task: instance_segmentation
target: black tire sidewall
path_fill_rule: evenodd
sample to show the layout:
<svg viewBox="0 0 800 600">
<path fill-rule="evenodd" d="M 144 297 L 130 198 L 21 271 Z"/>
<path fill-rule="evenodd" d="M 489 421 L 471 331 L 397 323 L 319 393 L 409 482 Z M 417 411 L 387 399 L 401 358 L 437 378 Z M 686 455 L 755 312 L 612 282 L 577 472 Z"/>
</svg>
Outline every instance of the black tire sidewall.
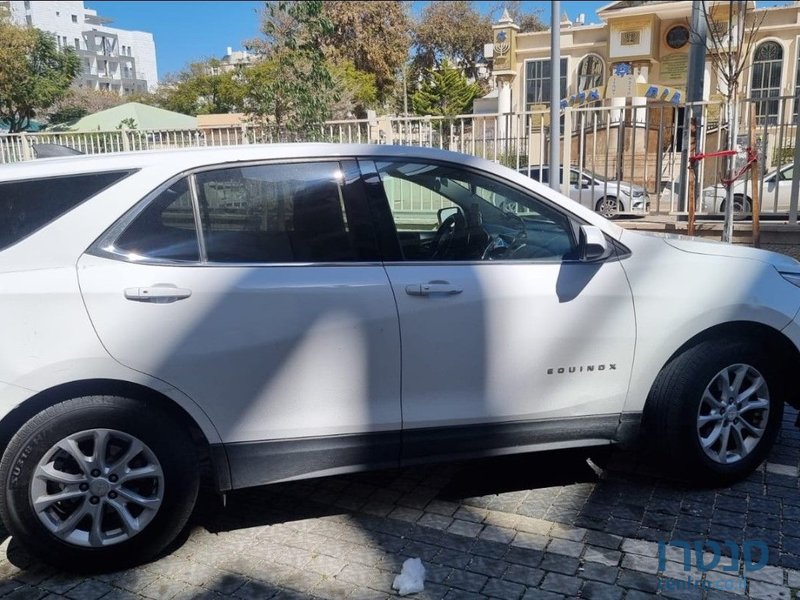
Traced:
<svg viewBox="0 0 800 600">
<path fill-rule="evenodd" d="M 102 396 L 75 399 L 54 406 L 33 418 L 12 438 L 0 462 L 0 478 L 4 491 L 0 499 L 0 515 L 15 539 L 37 556 L 50 563 L 73 570 L 88 571 L 114 569 L 149 560 L 161 551 L 176 537 L 187 521 L 196 500 L 199 484 L 198 461 L 189 436 L 169 418 L 141 402 L 119 397 Z M 59 441 L 78 432 L 98 428 L 114 429 L 134 436 L 148 446 L 160 462 L 164 476 L 164 496 L 158 512 L 145 529 L 125 542 L 99 549 L 76 546 L 63 541 L 51 534 L 40 521 L 31 504 L 30 485 L 35 468 L 44 455 Z"/>
</svg>

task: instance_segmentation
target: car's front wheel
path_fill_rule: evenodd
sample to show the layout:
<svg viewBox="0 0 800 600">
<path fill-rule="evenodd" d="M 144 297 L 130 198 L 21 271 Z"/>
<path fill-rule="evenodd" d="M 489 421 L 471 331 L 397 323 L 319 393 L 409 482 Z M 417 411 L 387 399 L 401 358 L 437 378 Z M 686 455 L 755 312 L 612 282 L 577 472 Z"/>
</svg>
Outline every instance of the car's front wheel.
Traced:
<svg viewBox="0 0 800 600">
<path fill-rule="evenodd" d="M 617 198 L 611 197 L 602 197 L 596 204 L 595 211 L 605 218 L 610 218 L 618 215 L 622 208 L 622 207 Z"/>
<path fill-rule="evenodd" d="M 83 571 L 116 569 L 151 559 L 172 542 L 187 522 L 197 497 L 199 482 L 198 460 L 190 436 L 172 419 L 143 402 L 115 396 L 94 396 L 69 400 L 48 408 L 31 419 L 12 438 L 0 462 L 0 480 L 3 486 L 0 498 L 0 516 L 15 539 L 35 556 L 59 567 Z"/>
<path fill-rule="evenodd" d="M 732 481 L 746 476 L 765 459 L 779 430 L 783 411 L 783 401 L 776 367 L 755 344 L 745 341 L 720 339 L 701 342 L 674 358 L 660 373 L 648 398 L 645 415 L 645 429 L 667 467 L 679 474 L 693 479 L 717 482 Z"/>
</svg>

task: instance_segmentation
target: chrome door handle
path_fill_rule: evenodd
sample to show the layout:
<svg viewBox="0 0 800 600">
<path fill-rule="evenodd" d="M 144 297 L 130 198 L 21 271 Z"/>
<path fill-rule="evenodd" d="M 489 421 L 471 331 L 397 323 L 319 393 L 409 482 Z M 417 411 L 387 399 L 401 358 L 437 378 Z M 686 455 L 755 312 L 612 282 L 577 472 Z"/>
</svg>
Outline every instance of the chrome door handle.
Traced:
<svg viewBox="0 0 800 600">
<path fill-rule="evenodd" d="M 142 302 L 161 303 L 170 303 L 190 297 L 192 293 L 190 289 L 184 288 L 179 288 L 170 284 L 158 284 L 148 287 L 139 287 L 125 288 L 124 293 L 125 299 Z"/>
<path fill-rule="evenodd" d="M 433 282 L 407 285 L 405 289 L 408 295 L 419 296 L 442 295 L 456 295 L 462 293 L 463 289 L 446 282 L 433 281 Z"/>
</svg>

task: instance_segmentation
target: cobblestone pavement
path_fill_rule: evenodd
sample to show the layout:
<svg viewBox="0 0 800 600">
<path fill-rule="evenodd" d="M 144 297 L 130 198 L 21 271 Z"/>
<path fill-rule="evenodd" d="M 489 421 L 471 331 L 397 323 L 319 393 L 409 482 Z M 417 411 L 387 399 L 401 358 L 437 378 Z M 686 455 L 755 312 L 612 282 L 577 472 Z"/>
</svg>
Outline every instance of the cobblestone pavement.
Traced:
<svg viewBox="0 0 800 600">
<path fill-rule="evenodd" d="M 229 494 L 227 507 L 201 517 L 178 547 L 162 560 L 127 571 L 91 577 L 74 577 L 32 562 L 12 540 L 4 540 L 0 562 L 0 596 L 17 599 L 208 598 L 268 599 L 317 598 L 378 599 L 393 595 L 391 584 L 406 557 L 421 557 L 427 570 L 425 591 L 416 598 L 437 599 L 487 598 L 555 600 L 569 598 L 640 600 L 657 596 L 680 599 L 793 599 L 800 584 L 800 501 L 798 471 L 800 464 L 800 430 L 794 427 L 795 411 L 787 411 L 781 436 L 768 462 L 748 479 L 727 489 L 696 489 L 660 478 L 638 465 L 634 453 L 612 452 L 606 471 L 598 473 L 586 463 L 586 451 L 569 451 L 393 470 L 277 485 Z M 666 568 L 659 572 L 657 540 L 715 540 L 763 540 L 769 547 L 768 566 L 748 573 L 726 571 L 730 557 L 705 573 L 683 570 L 683 550 L 668 547 Z M 685 584 L 688 576 L 702 584 L 688 588 Z"/>
</svg>

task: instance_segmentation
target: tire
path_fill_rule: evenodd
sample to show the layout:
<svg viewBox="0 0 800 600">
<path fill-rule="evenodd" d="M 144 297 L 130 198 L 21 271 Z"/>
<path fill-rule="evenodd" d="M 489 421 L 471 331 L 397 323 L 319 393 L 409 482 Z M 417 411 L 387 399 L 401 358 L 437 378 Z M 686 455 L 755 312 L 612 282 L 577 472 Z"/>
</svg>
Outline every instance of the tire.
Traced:
<svg viewBox="0 0 800 600">
<path fill-rule="evenodd" d="M 734 217 L 739 218 L 743 218 L 752 212 L 752 205 L 749 198 L 741 195 L 735 195 L 733 203 L 734 211 Z M 720 205 L 720 212 L 724 214 L 726 205 L 724 200 Z"/>
<path fill-rule="evenodd" d="M 617 216 L 622 209 L 621 204 L 617 198 L 604 196 L 598 200 L 595 207 L 595 211 L 602 216 L 606 218 L 611 218 Z"/>
<path fill-rule="evenodd" d="M 57 567 L 81 572 L 116 570 L 152 559 L 173 542 L 186 524 L 196 501 L 200 481 L 197 452 L 188 432 L 170 418 L 147 403 L 116 396 L 89 396 L 65 401 L 46 409 L 25 423 L 11 440 L 0 461 L 0 516 L 14 538 L 34 556 Z M 59 493 L 66 499 L 56 501 L 48 497 Z M 105 452 L 94 453 L 104 439 Z"/>
<path fill-rule="evenodd" d="M 750 474 L 766 457 L 780 428 L 784 395 L 775 363 L 768 360 L 769 354 L 756 343 L 734 339 L 705 340 L 683 352 L 668 363 L 657 377 L 646 404 L 643 429 L 645 440 L 665 467 L 679 477 L 714 484 L 723 484 L 738 480 Z M 732 409 L 720 392 L 726 377 L 742 395 L 752 387 L 755 391 L 743 399 L 740 407 L 734 400 Z M 763 385 L 757 387 L 758 377 L 762 377 Z M 751 428 L 762 432 L 755 436 Z M 740 415 L 737 410 L 747 407 Z M 723 441 L 728 444 L 723 452 Z M 723 431 L 728 428 L 728 438 Z M 736 430 L 745 432 L 737 435 Z"/>
</svg>

